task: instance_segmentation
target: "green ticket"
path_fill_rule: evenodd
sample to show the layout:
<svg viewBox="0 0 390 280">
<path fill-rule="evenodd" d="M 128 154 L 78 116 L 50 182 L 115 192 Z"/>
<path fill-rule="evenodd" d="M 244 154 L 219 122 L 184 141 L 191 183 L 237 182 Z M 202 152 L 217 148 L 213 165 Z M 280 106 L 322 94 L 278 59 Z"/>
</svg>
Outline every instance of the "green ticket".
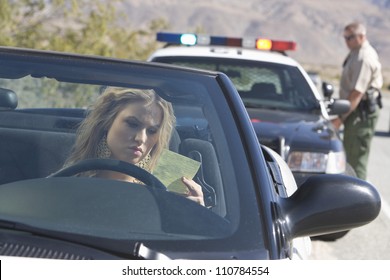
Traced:
<svg viewBox="0 0 390 280">
<path fill-rule="evenodd" d="M 187 187 L 183 183 L 181 178 L 184 177 L 191 179 L 195 176 L 200 166 L 200 162 L 197 161 L 169 150 L 164 150 L 153 172 L 153 173 L 168 189 L 170 191 L 183 194 L 187 193 L 188 191 Z"/>
</svg>

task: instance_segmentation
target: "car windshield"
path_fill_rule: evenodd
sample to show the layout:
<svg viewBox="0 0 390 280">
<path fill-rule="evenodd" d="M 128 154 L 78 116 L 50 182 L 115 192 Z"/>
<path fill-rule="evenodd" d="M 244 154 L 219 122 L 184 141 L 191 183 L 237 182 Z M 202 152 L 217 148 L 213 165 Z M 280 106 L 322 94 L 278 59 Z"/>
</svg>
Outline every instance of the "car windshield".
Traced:
<svg viewBox="0 0 390 280">
<path fill-rule="evenodd" d="M 275 63 L 223 58 L 193 57 L 156 57 L 153 61 L 168 63 L 182 66 L 223 72 L 228 75 L 236 87 L 246 107 L 251 108 L 264 108 L 304 112 L 308 112 L 319 109 L 319 104 L 312 91 L 302 74 L 297 67 Z"/>
<path fill-rule="evenodd" d="M 220 240 L 201 250 L 215 250 L 239 244 L 246 244 L 254 250 L 265 250 L 262 242 L 255 191 L 241 139 L 228 103 L 217 80 L 218 73 L 186 71 L 169 66 L 163 67 L 150 63 L 132 62 L 65 56 L 50 54 L 0 54 L 0 192 L 0 220 L 2 225 L 9 224 L 10 228 L 91 244 L 96 247 L 105 246 L 112 250 L 127 250 L 122 242 L 151 242 L 153 248 L 167 248 L 171 251 L 180 250 L 192 250 L 200 244 L 192 241 Z M 52 176 L 62 169 L 74 146 L 80 125 L 92 110 L 91 105 L 111 87 L 132 90 L 152 90 L 173 107 L 176 122 L 166 150 L 173 153 L 173 157 L 162 156 L 157 165 L 164 170 L 159 173 L 138 174 L 136 169 L 132 175 L 138 180 L 132 183 L 91 176 L 73 176 L 87 168 L 60 176 Z M 204 196 L 204 205 L 197 203 L 169 188 L 181 176 L 191 176 L 202 188 Z M 152 177 L 156 176 L 168 190 L 161 189 Z M 237 234 L 247 236 L 232 242 Z M 251 225 L 250 230 L 241 228 L 242 224 Z M 99 168 L 92 164 L 89 169 Z M 172 172 L 166 176 L 163 171 Z M 244 185 L 244 189 L 237 186 Z"/>
</svg>

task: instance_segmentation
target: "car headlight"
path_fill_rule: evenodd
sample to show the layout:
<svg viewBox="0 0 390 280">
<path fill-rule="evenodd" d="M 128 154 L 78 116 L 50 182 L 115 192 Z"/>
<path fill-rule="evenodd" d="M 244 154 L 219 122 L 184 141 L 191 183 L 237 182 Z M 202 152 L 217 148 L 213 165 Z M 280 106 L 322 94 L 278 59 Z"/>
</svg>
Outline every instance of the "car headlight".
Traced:
<svg viewBox="0 0 390 280">
<path fill-rule="evenodd" d="M 346 159 L 344 151 L 338 152 L 331 152 L 327 154 L 322 153 L 293 151 L 289 154 L 287 162 L 289 167 L 292 171 L 303 172 L 320 173 L 337 174 L 345 172 L 346 166 Z"/>
</svg>

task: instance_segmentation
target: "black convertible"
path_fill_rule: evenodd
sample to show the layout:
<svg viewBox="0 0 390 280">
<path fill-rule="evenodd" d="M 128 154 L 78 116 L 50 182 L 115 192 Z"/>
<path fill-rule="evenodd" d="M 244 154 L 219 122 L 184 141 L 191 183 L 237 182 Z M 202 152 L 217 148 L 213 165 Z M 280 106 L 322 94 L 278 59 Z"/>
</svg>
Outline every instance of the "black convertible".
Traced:
<svg viewBox="0 0 390 280">
<path fill-rule="evenodd" d="M 0 47 L 0 255 L 37 258 L 88 259 L 236 259 L 288 259 L 309 257 L 302 249 L 302 242 L 310 242 L 309 236 L 348 230 L 371 222 L 379 214 L 381 203 L 379 194 L 373 186 L 364 181 L 343 175 L 321 175 L 310 177 L 298 190 L 291 172 L 284 161 L 273 151 L 260 145 L 248 114 L 237 91 L 228 77 L 218 72 L 186 69 L 164 64 L 130 61 L 82 55 Z M 200 162 L 200 167 L 194 179 L 203 188 L 205 207 L 168 190 L 158 177 L 128 163 L 106 159 L 91 159 L 77 163 L 60 172 L 75 140 L 75 131 L 88 112 L 88 107 L 106 86 L 154 89 L 161 97 L 172 103 L 177 120 L 169 150 Z M 73 176 L 81 171 L 104 169 L 127 173 L 144 183 L 132 183 L 107 179 Z"/>
</svg>

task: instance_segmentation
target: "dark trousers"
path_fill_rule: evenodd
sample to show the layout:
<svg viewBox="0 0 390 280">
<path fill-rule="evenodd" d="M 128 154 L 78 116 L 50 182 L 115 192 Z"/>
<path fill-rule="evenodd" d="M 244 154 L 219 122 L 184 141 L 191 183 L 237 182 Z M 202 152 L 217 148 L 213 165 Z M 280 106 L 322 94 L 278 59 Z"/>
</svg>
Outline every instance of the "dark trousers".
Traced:
<svg viewBox="0 0 390 280">
<path fill-rule="evenodd" d="M 346 153 L 347 161 L 354 169 L 358 177 L 366 181 L 367 173 L 367 167 L 370 149 L 371 142 L 373 137 L 375 133 L 375 129 L 377 121 L 379 117 L 379 108 L 375 112 L 367 116 L 368 117 L 363 121 L 358 110 L 356 110 L 350 114 L 344 123 L 344 134 L 343 138 L 344 146 Z"/>
</svg>

